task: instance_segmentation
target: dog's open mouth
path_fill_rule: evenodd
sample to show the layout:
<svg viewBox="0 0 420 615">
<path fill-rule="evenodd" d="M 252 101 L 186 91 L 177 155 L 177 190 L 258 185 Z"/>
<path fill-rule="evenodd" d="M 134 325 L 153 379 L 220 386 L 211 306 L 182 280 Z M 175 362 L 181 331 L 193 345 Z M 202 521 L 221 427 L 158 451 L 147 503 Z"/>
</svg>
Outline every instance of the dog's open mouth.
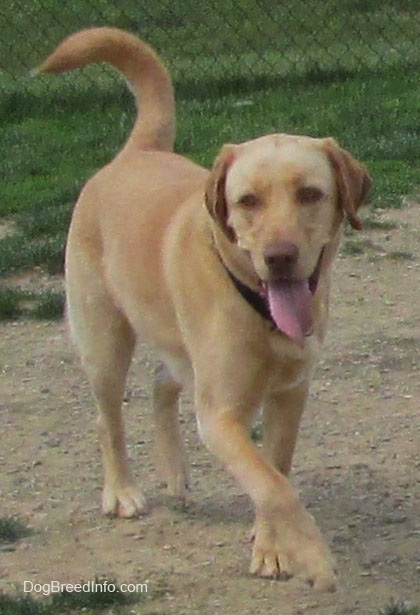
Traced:
<svg viewBox="0 0 420 615">
<path fill-rule="evenodd" d="M 303 281 L 291 280 L 281 280 L 273 282 L 263 282 L 262 294 L 267 302 L 271 317 L 277 328 L 295 342 L 302 346 L 305 337 L 311 334 L 313 328 L 312 305 L 312 297 L 317 288 L 321 269 L 321 264 L 323 253 L 322 249 L 316 266 L 313 272 L 309 278 Z"/>
</svg>

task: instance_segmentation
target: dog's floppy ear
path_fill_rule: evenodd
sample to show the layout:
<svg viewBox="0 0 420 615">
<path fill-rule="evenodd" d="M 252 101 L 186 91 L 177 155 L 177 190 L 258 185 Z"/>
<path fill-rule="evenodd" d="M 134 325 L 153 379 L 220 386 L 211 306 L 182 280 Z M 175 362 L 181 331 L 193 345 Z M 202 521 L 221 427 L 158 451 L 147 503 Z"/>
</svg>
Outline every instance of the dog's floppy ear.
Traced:
<svg viewBox="0 0 420 615">
<path fill-rule="evenodd" d="M 228 226 L 227 221 L 227 215 L 228 217 L 225 187 L 227 171 L 229 167 L 234 159 L 237 146 L 229 144 L 225 144 L 222 148 L 215 160 L 209 177 L 207 183 L 205 193 L 205 202 L 207 209 L 212 217 L 223 231 L 230 241 L 236 241 L 234 230 Z"/>
<path fill-rule="evenodd" d="M 325 139 L 325 143 L 326 151 L 335 174 L 338 192 L 339 204 L 354 229 L 358 230 L 362 230 L 362 224 L 357 214 L 359 208 L 365 201 L 371 186 L 371 180 L 364 165 L 359 162 L 337 144 L 334 139 Z"/>
</svg>

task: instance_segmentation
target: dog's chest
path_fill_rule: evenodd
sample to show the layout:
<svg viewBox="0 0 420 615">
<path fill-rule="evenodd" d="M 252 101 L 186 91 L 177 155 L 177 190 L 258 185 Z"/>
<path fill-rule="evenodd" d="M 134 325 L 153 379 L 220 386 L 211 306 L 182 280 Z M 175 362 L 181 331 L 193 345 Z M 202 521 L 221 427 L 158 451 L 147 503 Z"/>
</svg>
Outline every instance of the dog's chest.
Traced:
<svg viewBox="0 0 420 615">
<path fill-rule="evenodd" d="M 319 355 L 320 345 L 317 339 L 313 336 L 309 337 L 305 339 L 305 345 L 303 349 L 279 334 L 270 335 L 270 344 L 272 352 L 272 357 L 270 373 L 268 381 L 268 389 L 271 391 L 282 390 L 293 388 L 310 379 Z"/>
</svg>

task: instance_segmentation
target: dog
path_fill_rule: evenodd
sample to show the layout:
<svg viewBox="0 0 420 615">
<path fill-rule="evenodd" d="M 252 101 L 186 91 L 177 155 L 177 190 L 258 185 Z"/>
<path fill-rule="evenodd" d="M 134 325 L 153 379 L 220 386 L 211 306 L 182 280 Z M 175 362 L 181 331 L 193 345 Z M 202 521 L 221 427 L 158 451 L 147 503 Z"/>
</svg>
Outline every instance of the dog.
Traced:
<svg viewBox="0 0 420 615">
<path fill-rule="evenodd" d="M 300 576 L 319 589 L 334 590 L 336 581 L 334 560 L 312 516 L 306 511 L 288 479 L 301 416 L 307 399 L 310 380 L 327 328 L 331 272 L 345 219 L 357 230 L 362 226 L 357 212 L 366 199 L 371 183 L 366 168 L 333 140 L 273 133 L 244 143 L 224 145 L 209 171 L 173 152 L 175 133 L 175 101 L 170 76 L 155 52 L 135 36 L 111 27 L 83 30 L 65 39 L 37 70 L 52 74 L 99 62 L 108 62 L 124 75 L 140 108 L 130 137 L 116 157 L 87 182 L 74 209 L 65 253 L 67 312 L 71 330 L 99 410 L 98 427 L 104 467 L 103 513 L 132 518 L 145 511 L 145 499 L 130 475 L 121 410 L 126 378 L 137 338 L 151 342 L 161 363 L 154 382 L 153 404 L 159 467 L 170 494 L 183 499 L 188 483 L 188 467 L 178 422 L 178 397 L 187 381 L 194 385 L 197 422 L 201 439 L 247 492 L 256 508 L 250 573 L 269 578 Z M 258 410 L 262 409 L 264 432 L 261 452 L 253 443 L 249 433 Z"/>
</svg>

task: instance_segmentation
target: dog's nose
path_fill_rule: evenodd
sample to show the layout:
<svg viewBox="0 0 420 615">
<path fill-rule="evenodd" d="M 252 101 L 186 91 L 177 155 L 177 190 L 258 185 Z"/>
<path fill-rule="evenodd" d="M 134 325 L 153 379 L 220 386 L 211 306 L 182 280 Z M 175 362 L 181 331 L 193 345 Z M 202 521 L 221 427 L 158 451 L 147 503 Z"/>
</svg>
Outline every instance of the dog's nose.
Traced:
<svg viewBox="0 0 420 615">
<path fill-rule="evenodd" d="M 280 240 L 273 243 L 267 246 L 264 252 L 264 261 L 271 274 L 277 277 L 289 277 L 293 274 L 293 269 L 297 262 L 299 257 L 299 248 L 293 243 L 288 241 Z"/>
</svg>

